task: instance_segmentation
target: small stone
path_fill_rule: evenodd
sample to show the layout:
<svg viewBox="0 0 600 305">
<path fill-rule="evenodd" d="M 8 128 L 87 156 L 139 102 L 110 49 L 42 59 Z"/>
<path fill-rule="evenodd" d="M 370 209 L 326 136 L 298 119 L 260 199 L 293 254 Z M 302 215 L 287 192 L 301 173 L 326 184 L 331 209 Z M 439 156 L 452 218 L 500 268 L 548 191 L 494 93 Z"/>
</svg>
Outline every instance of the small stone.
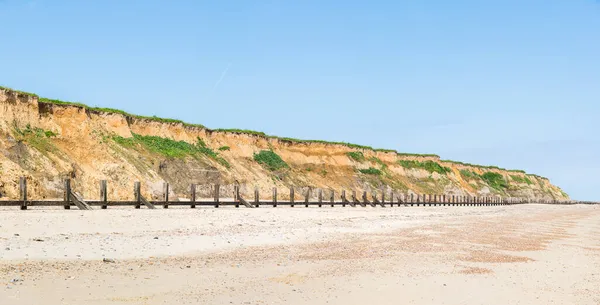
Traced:
<svg viewBox="0 0 600 305">
<path fill-rule="evenodd" d="M 104 258 L 103 257 L 103 262 L 106 263 L 115 263 L 116 261 L 112 259 Z"/>
<path fill-rule="evenodd" d="M 160 239 L 158 237 L 154 237 L 155 240 Z"/>
<path fill-rule="evenodd" d="M 6 251 L 10 251 L 11 249 L 8 247 L 5 248 Z"/>
<path fill-rule="evenodd" d="M 20 234 L 16 234 L 15 232 L 14 236 L 20 236 Z"/>
<path fill-rule="evenodd" d="M 39 242 L 44 242 L 44 240 L 39 238 L 35 238 L 37 239 L 34 239 L 34 241 Z"/>
</svg>

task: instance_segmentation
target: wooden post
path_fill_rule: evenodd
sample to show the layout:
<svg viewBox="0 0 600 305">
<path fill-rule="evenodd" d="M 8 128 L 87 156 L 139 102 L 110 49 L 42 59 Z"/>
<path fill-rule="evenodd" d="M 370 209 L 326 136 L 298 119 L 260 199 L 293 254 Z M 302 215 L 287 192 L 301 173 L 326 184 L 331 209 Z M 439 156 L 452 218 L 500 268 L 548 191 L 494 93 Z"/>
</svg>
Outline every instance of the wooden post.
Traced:
<svg viewBox="0 0 600 305">
<path fill-rule="evenodd" d="M 135 182 L 134 185 L 134 195 L 136 203 L 135 208 L 136 209 L 140 209 L 141 205 L 141 192 L 140 187 L 141 189 L 141 183 L 139 182 Z"/>
<path fill-rule="evenodd" d="M 190 206 L 192 209 L 196 207 L 195 205 L 196 199 L 196 184 L 191 184 L 190 189 L 190 202 L 191 202 Z"/>
<path fill-rule="evenodd" d="M 239 201 L 240 203 L 239 196 L 239 187 L 238 185 L 234 185 L 234 197 L 235 207 L 238 208 L 239 208 Z"/>
<path fill-rule="evenodd" d="M 318 207 L 322 207 L 323 197 L 322 189 L 318 189 Z"/>
<path fill-rule="evenodd" d="M 20 184 L 19 182 L 20 188 L 20 199 L 22 203 L 21 204 L 20 209 L 23 210 L 27 210 L 27 181 L 25 177 L 20 177 Z"/>
<path fill-rule="evenodd" d="M 259 207 L 260 198 L 259 197 L 259 190 L 257 186 L 255 186 L 254 195 L 254 199 L 255 207 Z"/>
<path fill-rule="evenodd" d="M 365 191 L 363 191 L 362 198 L 364 204 L 368 203 L 367 202 L 367 192 Z"/>
<path fill-rule="evenodd" d="M 392 190 L 390 196 L 390 207 L 393 207 L 394 203 L 394 190 Z M 400 206 L 399 203 L 398 206 Z"/>
<path fill-rule="evenodd" d="M 410 201 L 412 207 L 414 203 L 414 193 L 411 193 L 410 196 Z"/>
<path fill-rule="evenodd" d="M 64 200 L 65 204 L 64 205 L 64 209 L 70 209 L 70 202 L 71 184 L 71 180 L 69 179 L 65 179 L 64 184 Z"/>
<path fill-rule="evenodd" d="M 346 191 L 344 190 L 342 190 L 341 197 L 342 203 L 342 207 L 345 207 L 346 205 Z"/>
<path fill-rule="evenodd" d="M 215 184 L 214 195 L 215 208 L 219 208 L 220 192 L 220 184 Z"/>
<path fill-rule="evenodd" d="M 273 207 L 277 207 L 277 188 L 275 187 L 273 187 Z"/>
<path fill-rule="evenodd" d="M 305 198 L 305 207 L 308 207 L 309 205 L 309 198 L 311 194 L 311 189 L 309 188 L 308 187 L 307 192 Z"/>
<path fill-rule="evenodd" d="M 101 209 L 107 209 L 107 181 L 105 180 L 101 180 L 100 183 L 100 201 L 104 202 L 103 203 L 101 207 Z"/>
<path fill-rule="evenodd" d="M 169 197 L 169 184 L 165 182 L 163 184 L 163 199 L 164 201 L 163 208 L 168 209 Z"/>
<path fill-rule="evenodd" d="M 295 199 L 295 193 L 293 185 L 290 189 L 290 206 L 293 207 L 294 207 Z"/>
<path fill-rule="evenodd" d="M 330 189 L 330 199 L 331 207 L 334 207 L 335 205 L 335 191 L 332 189 Z"/>
<path fill-rule="evenodd" d="M 384 206 L 385 204 L 385 188 L 384 188 L 380 191 L 382 192 L 381 201 L 381 205 Z"/>
</svg>

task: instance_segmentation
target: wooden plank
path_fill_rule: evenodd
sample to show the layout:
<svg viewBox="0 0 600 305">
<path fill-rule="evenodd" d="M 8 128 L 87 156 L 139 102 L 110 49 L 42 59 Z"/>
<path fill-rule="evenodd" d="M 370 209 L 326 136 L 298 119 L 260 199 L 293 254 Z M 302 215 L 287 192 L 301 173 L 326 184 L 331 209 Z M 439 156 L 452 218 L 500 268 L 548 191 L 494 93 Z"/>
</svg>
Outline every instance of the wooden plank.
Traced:
<svg viewBox="0 0 600 305">
<path fill-rule="evenodd" d="M 345 190 L 342 190 L 341 194 L 342 206 L 343 207 L 345 207 L 348 202 L 347 203 L 346 192 Z"/>
<path fill-rule="evenodd" d="M 290 201 L 291 205 L 289 206 L 294 207 L 295 199 L 295 191 L 293 186 L 289 188 L 290 192 Z"/>
<path fill-rule="evenodd" d="M 273 199 L 272 197 L 273 203 L 273 207 L 277 207 L 277 187 L 273 187 L 272 192 L 273 190 L 273 197 L 272 195 Z"/>
<path fill-rule="evenodd" d="M 80 210 L 91 210 L 92 208 L 84 201 L 83 196 L 80 195 L 80 194 L 73 192 L 71 192 L 70 195 L 70 201 L 74 203 Z"/>
<path fill-rule="evenodd" d="M 107 202 L 107 181 L 105 180 L 101 180 L 100 183 L 100 201 Z M 107 209 L 108 206 L 107 205 L 103 205 L 102 204 L 101 209 Z"/>
<path fill-rule="evenodd" d="M 239 200 L 245 207 L 250 208 L 254 208 L 254 206 L 252 205 L 242 197 L 240 195 L 238 198 Z"/>
<path fill-rule="evenodd" d="M 147 200 L 142 196 L 140 196 L 141 203 L 142 203 L 149 209 L 156 209 L 156 206 L 152 203 Z"/>
</svg>

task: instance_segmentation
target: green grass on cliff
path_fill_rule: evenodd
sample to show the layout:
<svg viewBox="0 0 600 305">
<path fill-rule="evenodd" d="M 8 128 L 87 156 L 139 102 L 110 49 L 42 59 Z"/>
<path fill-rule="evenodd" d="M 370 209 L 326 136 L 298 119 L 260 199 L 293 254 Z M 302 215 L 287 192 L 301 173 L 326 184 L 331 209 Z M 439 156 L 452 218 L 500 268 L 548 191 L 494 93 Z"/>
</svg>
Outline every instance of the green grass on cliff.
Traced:
<svg viewBox="0 0 600 305">
<path fill-rule="evenodd" d="M 360 172 L 364 174 L 373 175 L 381 175 L 382 173 L 382 171 L 378 169 L 371 167 L 367 169 L 359 169 L 359 173 Z"/>
<path fill-rule="evenodd" d="M 460 173 L 464 180 L 470 180 L 479 179 L 480 177 L 478 174 L 473 171 L 471 171 L 463 169 L 464 170 L 460 170 Z"/>
<path fill-rule="evenodd" d="M 533 183 L 527 176 L 523 177 L 516 175 L 510 175 L 511 179 L 517 183 L 525 183 L 529 185 L 533 184 Z"/>
<path fill-rule="evenodd" d="M 347 156 L 355 161 L 360 162 L 364 162 L 366 159 L 363 153 L 358 151 L 355 151 L 351 152 L 347 152 L 346 154 Z"/>
<path fill-rule="evenodd" d="M 159 154 L 167 157 L 176 158 L 182 158 L 188 156 L 193 156 L 204 155 L 214 160 L 228 168 L 230 167 L 229 163 L 216 152 L 210 148 L 199 138 L 196 144 L 191 144 L 184 141 L 177 141 L 167 138 L 155 136 L 145 136 L 134 133 L 132 138 L 126 138 L 116 135 L 112 137 L 115 142 L 123 146 L 134 148 L 141 146 L 151 152 Z"/>
<path fill-rule="evenodd" d="M 26 143 L 30 146 L 34 148 L 41 153 L 45 155 L 49 152 L 56 152 L 57 150 L 56 146 L 52 143 L 51 138 L 58 136 L 55 132 L 35 127 L 31 127 L 29 124 L 23 129 L 22 129 L 15 125 L 13 128 L 14 134 L 17 141 L 21 141 Z"/>
<path fill-rule="evenodd" d="M 451 169 L 447 167 L 444 167 L 438 163 L 430 160 L 424 161 L 423 162 L 412 160 L 399 160 L 398 163 L 403 167 L 409 169 L 422 169 L 427 171 L 431 173 L 435 172 L 441 175 L 444 175 L 451 172 Z"/>
<path fill-rule="evenodd" d="M 275 171 L 283 169 L 289 168 L 288 164 L 281 159 L 281 157 L 271 150 L 263 150 L 254 154 L 253 158 L 255 161 L 271 171 Z"/>
<path fill-rule="evenodd" d="M 497 190 L 501 190 L 502 191 L 508 188 L 508 183 L 501 174 L 493 172 L 487 172 L 483 174 L 482 173 L 481 177 L 489 186 Z"/>
</svg>

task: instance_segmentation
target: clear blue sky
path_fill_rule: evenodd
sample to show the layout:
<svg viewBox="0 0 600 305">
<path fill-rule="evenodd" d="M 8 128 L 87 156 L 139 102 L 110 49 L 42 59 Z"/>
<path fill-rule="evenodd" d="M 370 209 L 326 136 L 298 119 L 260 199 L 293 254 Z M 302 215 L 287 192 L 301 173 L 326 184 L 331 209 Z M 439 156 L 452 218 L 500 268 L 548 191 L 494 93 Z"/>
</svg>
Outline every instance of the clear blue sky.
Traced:
<svg viewBox="0 0 600 305">
<path fill-rule="evenodd" d="M 175 118 L 212 127 L 253 129 L 280 136 L 350 142 L 405 152 L 438 153 L 442 158 L 519 169 L 548 177 L 575 198 L 600 200 L 600 28 L 600 3 L 596 0 L 536 0 L 308 1 L 118 1 L 0 0 L 0 84 L 50 97 L 121 109 L 138 114 Z"/>
</svg>

